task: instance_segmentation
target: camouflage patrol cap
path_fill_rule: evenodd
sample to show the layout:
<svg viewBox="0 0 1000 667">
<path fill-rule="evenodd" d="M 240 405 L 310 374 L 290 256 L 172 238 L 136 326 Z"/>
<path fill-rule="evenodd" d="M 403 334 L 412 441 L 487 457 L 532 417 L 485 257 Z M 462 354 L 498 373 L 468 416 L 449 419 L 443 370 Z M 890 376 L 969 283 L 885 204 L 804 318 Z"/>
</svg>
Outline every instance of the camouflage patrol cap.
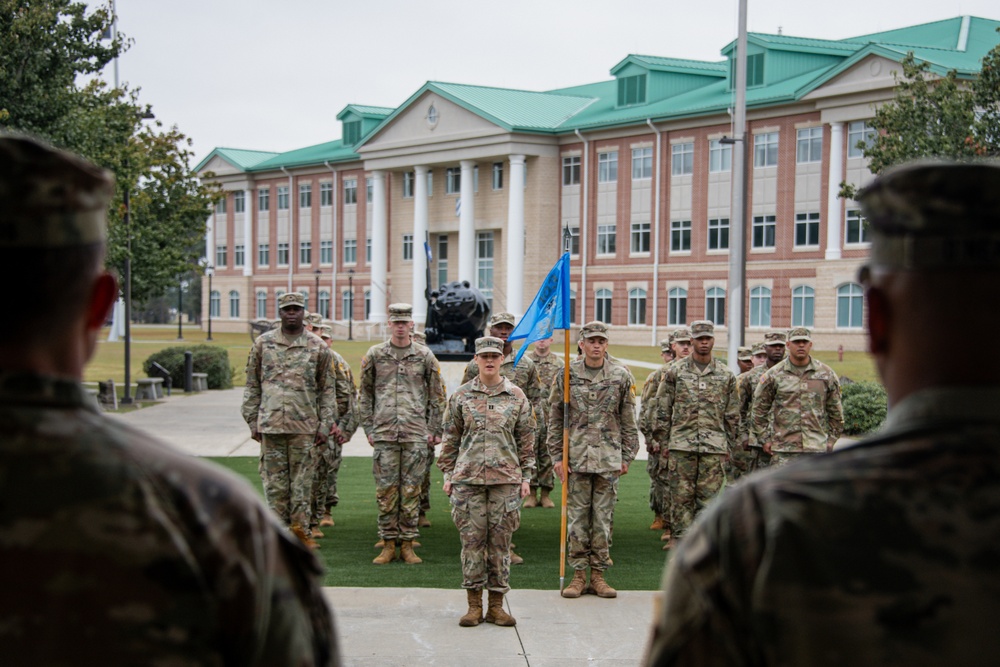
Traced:
<svg viewBox="0 0 1000 667">
<path fill-rule="evenodd" d="M 309 312 L 306 317 L 314 328 L 319 328 L 322 324 L 322 317 L 319 313 L 315 312 Z"/>
<path fill-rule="evenodd" d="M 752 356 L 756 356 L 766 354 L 765 345 L 763 342 L 761 342 L 754 345 L 751 352 Z"/>
<path fill-rule="evenodd" d="M 602 337 L 609 341 L 608 325 L 603 322 L 599 321 L 592 321 L 582 326 L 580 333 L 580 338 L 585 339 L 595 337 Z"/>
<path fill-rule="evenodd" d="M 666 352 L 670 350 L 671 338 L 668 337 L 667 339 L 664 339 L 659 342 L 659 346 L 662 352 Z"/>
<path fill-rule="evenodd" d="M 332 327 L 328 325 L 322 325 L 318 327 L 320 337 L 326 339 L 332 339 Z"/>
<path fill-rule="evenodd" d="M 962 163 L 938 161 L 920 161 L 888 170 L 856 195 L 872 233 L 870 266 L 899 270 L 973 268 L 1000 268 L 1000 164 L 983 162 Z"/>
<path fill-rule="evenodd" d="M 690 329 L 685 327 L 676 330 L 670 334 L 669 339 L 671 343 L 682 342 L 690 342 L 692 338 Z"/>
<path fill-rule="evenodd" d="M 705 337 L 714 337 L 714 323 L 707 320 L 702 320 L 691 323 L 691 334 L 694 339 Z"/>
<path fill-rule="evenodd" d="M 413 320 L 412 311 L 413 309 L 411 304 L 405 303 L 395 303 L 388 306 L 388 318 L 390 322 L 409 322 Z"/>
<path fill-rule="evenodd" d="M 809 329 L 804 327 L 797 327 L 788 331 L 788 340 L 789 342 L 802 340 L 811 341 L 811 333 Z"/>
<path fill-rule="evenodd" d="M 786 343 L 786 335 L 784 332 L 776 331 L 766 332 L 765 337 L 764 345 L 770 346 L 773 345 L 780 345 L 784 346 Z"/>
<path fill-rule="evenodd" d="M 737 359 L 741 361 L 748 361 L 752 360 L 752 351 L 750 347 L 740 346 L 738 349 Z"/>
<path fill-rule="evenodd" d="M 503 356 L 504 341 L 502 339 L 494 337 L 487 336 L 476 339 L 475 344 L 475 351 L 477 355 L 481 353 L 495 353 Z"/>
<path fill-rule="evenodd" d="M 293 306 L 305 307 L 305 298 L 303 293 L 299 292 L 289 292 L 281 295 L 278 299 L 278 306 L 279 310 Z"/>
<path fill-rule="evenodd" d="M 411 339 L 421 343 L 426 343 L 426 333 L 418 331 L 412 331 L 411 334 Z"/>
<path fill-rule="evenodd" d="M 80 246 L 103 242 L 106 238 L 106 211 L 114 192 L 113 175 L 76 155 L 56 149 L 36 139 L 18 135 L 0 136 L 0 248 L 50 248 Z"/>
<path fill-rule="evenodd" d="M 516 326 L 515 316 L 508 312 L 501 312 L 493 315 L 489 321 L 489 326 L 494 326 L 502 323 L 506 323 L 512 326 Z"/>
</svg>

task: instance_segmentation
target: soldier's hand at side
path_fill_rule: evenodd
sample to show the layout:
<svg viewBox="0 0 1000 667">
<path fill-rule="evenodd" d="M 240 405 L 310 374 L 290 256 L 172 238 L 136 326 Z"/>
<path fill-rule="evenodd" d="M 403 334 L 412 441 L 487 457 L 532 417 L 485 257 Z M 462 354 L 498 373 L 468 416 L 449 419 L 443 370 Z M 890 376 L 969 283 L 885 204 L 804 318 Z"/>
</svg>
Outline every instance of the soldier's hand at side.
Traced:
<svg viewBox="0 0 1000 667">
<path fill-rule="evenodd" d="M 314 444 L 318 446 L 324 445 L 327 441 L 327 435 L 323 433 L 318 432 L 315 437 Z"/>
<path fill-rule="evenodd" d="M 624 475 L 628 473 L 629 465 L 628 463 L 623 462 L 621 468 L 620 475 Z"/>
<path fill-rule="evenodd" d="M 443 489 L 444 493 L 448 496 L 450 496 L 452 491 L 452 483 L 449 481 L 445 481 L 443 484 Z"/>
<path fill-rule="evenodd" d="M 374 446 L 374 441 L 373 436 L 369 435 L 366 436 L 368 441 L 371 446 Z"/>
<path fill-rule="evenodd" d="M 252 429 L 251 432 L 251 438 L 257 442 L 261 442 L 261 437 L 260 433 L 256 429 Z"/>
<path fill-rule="evenodd" d="M 342 432 L 337 424 L 333 424 L 330 430 L 330 434 L 335 440 L 339 442 L 343 442 L 342 437 Z"/>
<path fill-rule="evenodd" d="M 563 462 L 555 462 L 553 465 L 555 475 L 560 479 L 562 483 L 566 483 L 566 473 L 570 472 L 568 465 L 564 467 Z"/>
<path fill-rule="evenodd" d="M 526 481 L 522 481 L 520 489 L 520 498 L 524 498 L 530 494 L 530 482 Z"/>
<path fill-rule="evenodd" d="M 440 436 L 428 435 L 427 440 L 428 445 L 432 447 L 441 442 Z"/>
<path fill-rule="evenodd" d="M 762 446 L 763 451 L 769 455 L 773 454 L 772 453 L 771 447 L 771 443 L 769 442 L 765 442 Z"/>
<path fill-rule="evenodd" d="M 647 445 L 647 452 L 652 455 L 654 455 L 658 454 L 660 448 L 656 445 Z"/>
</svg>

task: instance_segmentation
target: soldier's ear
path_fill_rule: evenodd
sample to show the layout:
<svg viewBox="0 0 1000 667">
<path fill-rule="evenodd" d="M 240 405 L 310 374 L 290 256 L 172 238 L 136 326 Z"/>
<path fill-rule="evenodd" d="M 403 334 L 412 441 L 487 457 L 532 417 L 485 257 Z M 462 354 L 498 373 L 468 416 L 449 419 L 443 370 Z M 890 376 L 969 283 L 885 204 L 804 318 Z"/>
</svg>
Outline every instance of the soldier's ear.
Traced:
<svg viewBox="0 0 1000 667">
<path fill-rule="evenodd" d="M 107 272 L 103 272 L 94 280 L 86 310 L 86 330 L 97 330 L 103 326 L 118 295 L 118 286 L 115 277 Z"/>
<path fill-rule="evenodd" d="M 869 287 L 866 293 L 866 299 L 868 307 L 868 328 L 869 350 L 873 355 L 883 355 L 888 352 L 890 345 L 890 336 L 892 312 L 889 300 L 884 291 L 877 287 Z"/>
</svg>

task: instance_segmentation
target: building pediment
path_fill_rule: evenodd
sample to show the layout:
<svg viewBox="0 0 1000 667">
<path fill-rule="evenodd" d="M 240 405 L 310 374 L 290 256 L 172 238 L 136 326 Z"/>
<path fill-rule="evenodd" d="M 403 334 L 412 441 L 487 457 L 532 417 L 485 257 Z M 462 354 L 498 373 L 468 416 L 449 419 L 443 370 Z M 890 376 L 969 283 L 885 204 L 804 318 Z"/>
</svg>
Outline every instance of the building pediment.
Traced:
<svg viewBox="0 0 1000 667">
<path fill-rule="evenodd" d="M 894 74 L 902 74 L 902 65 L 898 62 L 876 54 L 869 54 L 835 75 L 804 96 L 803 100 L 817 100 L 835 97 L 871 93 L 878 91 L 887 91 L 890 96 L 895 87 Z"/>
</svg>

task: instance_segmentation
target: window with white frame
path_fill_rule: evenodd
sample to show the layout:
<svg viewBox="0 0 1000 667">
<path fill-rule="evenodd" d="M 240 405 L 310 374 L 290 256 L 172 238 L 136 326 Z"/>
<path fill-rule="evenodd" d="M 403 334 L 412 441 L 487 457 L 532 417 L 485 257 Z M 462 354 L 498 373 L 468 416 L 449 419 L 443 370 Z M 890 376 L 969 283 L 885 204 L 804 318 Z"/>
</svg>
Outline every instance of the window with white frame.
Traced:
<svg viewBox="0 0 1000 667">
<path fill-rule="evenodd" d="M 210 294 L 210 316 L 217 318 L 221 316 L 221 296 L 219 291 L 213 290 Z"/>
<path fill-rule="evenodd" d="M 791 326 L 796 327 L 814 327 L 815 293 L 813 288 L 809 286 L 796 286 L 792 292 L 792 303 Z"/>
<path fill-rule="evenodd" d="M 795 247 L 819 246 L 820 212 L 810 212 L 808 213 L 797 213 L 795 220 Z"/>
<path fill-rule="evenodd" d="M 412 170 L 407 172 L 404 172 L 402 182 L 402 198 L 412 198 L 414 195 L 414 190 L 415 174 Z"/>
<path fill-rule="evenodd" d="M 771 167 L 778 165 L 778 133 L 776 132 L 758 134 L 754 136 L 754 167 Z"/>
<path fill-rule="evenodd" d="M 648 222 L 640 222 L 636 223 L 631 223 L 630 240 L 630 253 L 648 253 L 650 250 L 650 232 L 651 224 Z"/>
<path fill-rule="evenodd" d="M 233 196 L 234 206 L 234 213 L 241 213 L 245 212 L 245 196 L 243 191 L 236 191 Z"/>
<path fill-rule="evenodd" d="M 328 207 L 332 206 L 333 200 L 333 186 L 332 182 L 322 182 L 320 185 L 320 203 L 321 207 Z"/>
<path fill-rule="evenodd" d="M 332 264 L 333 258 L 333 244 L 332 240 L 325 240 L 320 242 L 320 263 L 327 265 Z"/>
<path fill-rule="evenodd" d="M 602 255 L 615 254 L 616 250 L 616 225 L 612 224 L 598 225 L 597 230 L 597 254 Z"/>
<path fill-rule="evenodd" d="M 490 231 L 477 233 L 476 267 L 477 271 L 477 287 L 484 295 L 492 308 L 494 281 L 494 233 Z"/>
<path fill-rule="evenodd" d="M 569 310 L 570 312 L 570 322 L 573 323 L 577 322 L 576 314 L 576 310 L 577 296 L 576 290 L 571 289 L 570 292 Z"/>
<path fill-rule="evenodd" d="M 218 268 L 223 268 L 227 266 L 227 245 L 216 245 L 215 262 L 215 266 Z"/>
<path fill-rule="evenodd" d="M 848 158 L 862 158 L 864 149 L 871 146 L 875 139 L 875 129 L 870 125 L 868 121 L 857 121 L 848 123 Z"/>
<path fill-rule="evenodd" d="M 289 263 L 289 242 L 279 242 L 277 248 L 277 266 L 287 266 Z"/>
<path fill-rule="evenodd" d="M 729 248 L 729 242 L 730 222 L 729 218 L 717 218 L 708 220 L 708 250 L 724 250 Z"/>
<path fill-rule="evenodd" d="M 646 322 L 646 290 L 641 288 L 634 288 L 629 290 L 628 299 L 628 323 L 631 325 L 644 325 Z"/>
<path fill-rule="evenodd" d="M 343 262 L 346 264 L 356 264 L 357 260 L 357 239 L 344 239 L 344 251 Z"/>
<path fill-rule="evenodd" d="M 671 146 L 671 171 L 672 175 L 684 175 L 693 174 L 693 163 L 694 143 L 678 143 Z"/>
<path fill-rule="evenodd" d="M 438 286 L 448 282 L 448 236 L 443 234 L 438 236 L 437 245 L 437 264 Z"/>
<path fill-rule="evenodd" d="M 414 241 L 413 234 L 404 234 L 402 242 L 402 257 L 404 261 L 411 260 L 413 259 Z"/>
<path fill-rule="evenodd" d="M 365 321 L 371 320 L 371 293 L 370 289 L 364 291 L 364 317 Z"/>
<path fill-rule="evenodd" d="M 343 200 L 344 205 L 353 205 L 357 204 L 357 179 L 345 179 L 343 182 L 344 195 Z"/>
<path fill-rule="evenodd" d="M 321 290 L 318 296 L 317 309 L 322 318 L 326 319 L 330 319 L 330 293 L 326 290 Z"/>
<path fill-rule="evenodd" d="M 812 127 L 810 128 L 802 128 L 797 130 L 796 160 L 798 164 L 820 162 L 822 158 L 823 127 Z"/>
<path fill-rule="evenodd" d="M 618 174 L 618 151 L 609 151 L 598 154 L 598 183 L 612 183 L 617 182 Z"/>
<path fill-rule="evenodd" d="M 710 140 L 709 145 L 709 169 L 710 173 L 718 173 L 731 171 L 732 165 L 732 144 L 724 144 L 719 140 Z"/>
<path fill-rule="evenodd" d="M 859 209 L 848 209 L 846 212 L 845 244 L 856 244 L 867 243 L 870 241 L 868 227 Z"/>
<path fill-rule="evenodd" d="M 564 236 L 564 252 L 568 252 L 572 255 L 575 256 L 579 255 L 580 247 L 580 230 L 578 226 L 571 227 L 568 227 L 568 236 Z"/>
<path fill-rule="evenodd" d="M 365 179 L 366 185 L 366 202 L 370 204 L 373 202 L 373 178 L 369 177 Z"/>
<path fill-rule="evenodd" d="M 672 252 L 687 252 L 691 250 L 691 226 L 692 224 L 690 220 L 678 220 L 671 222 L 671 244 L 670 248 Z"/>
<path fill-rule="evenodd" d="M 446 191 L 445 189 L 446 194 L 460 194 L 461 190 L 461 167 L 455 167 L 453 168 L 447 168 L 446 173 Z"/>
<path fill-rule="evenodd" d="M 306 265 L 311 264 L 311 241 L 300 241 L 299 254 L 299 263 Z"/>
<path fill-rule="evenodd" d="M 771 290 L 766 287 L 758 286 L 750 290 L 749 299 L 749 326 L 754 327 L 771 327 Z"/>
<path fill-rule="evenodd" d="M 370 237 L 367 237 L 365 245 L 365 261 L 367 264 L 371 264 L 372 258 L 372 241 Z"/>
<path fill-rule="evenodd" d="M 311 201 L 312 189 L 311 184 L 299 184 L 299 208 L 311 208 Z"/>
<path fill-rule="evenodd" d="M 275 294 L 275 310 L 276 316 L 280 314 L 279 304 L 281 297 L 285 292 L 279 289 Z"/>
<path fill-rule="evenodd" d="M 289 186 L 277 186 L 277 206 L 278 210 L 288 210 L 290 205 L 289 198 Z"/>
<path fill-rule="evenodd" d="M 262 212 L 269 211 L 270 189 L 268 188 L 260 188 L 258 191 L 258 210 Z"/>
<path fill-rule="evenodd" d="M 342 301 L 341 308 L 342 318 L 350 320 L 353 319 L 353 295 L 351 291 L 347 290 L 343 290 L 342 295 Z"/>
<path fill-rule="evenodd" d="M 687 320 L 686 310 L 687 300 L 687 289 L 676 287 L 668 290 L 668 325 L 673 326 L 684 326 Z"/>
<path fill-rule="evenodd" d="M 223 197 L 216 202 L 215 209 L 216 214 L 225 214 L 227 210 L 226 199 L 224 194 Z"/>
<path fill-rule="evenodd" d="M 776 244 L 776 215 L 760 215 L 753 217 L 752 228 L 752 248 L 773 248 Z"/>
<path fill-rule="evenodd" d="M 503 190 L 503 184 L 504 164 L 501 162 L 496 162 L 492 164 L 492 190 Z"/>
<path fill-rule="evenodd" d="M 652 178 L 652 147 L 648 148 L 637 148 L 632 150 L 632 180 L 647 180 Z"/>
<path fill-rule="evenodd" d="M 706 292 L 705 318 L 718 326 L 725 326 L 725 321 L 726 301 L 725 290 L 718 287 L 711 287 Z"/>
<path fill-rule="evenodd" d="M 234 247 L 234 267 L 243 267 L 245 264 L 245 248 L 244 244 L 235 244 Z"/>
<path fill-rule="evenodd" d="M 300 289 L 299 292 L 302 293 L 304 302 L 304 309 L 308 311 L 310 307 L 309 302 L 309 293 L 307 289 Z"/>
<path fill-rule="evenodd" d="M 863 290 L 861 286 L 855 283 L 848 283 L 837 288 L 837 328 L 861 328 L 863 324 Z"/>
<path fill-rule="evenodd" d="M 239 292 L 235 290 L 231 290 L 229 293 L 229 318 L 239 318 L 240 299 Z"/>
<path fill-rule="evenodd" d="M 258 243 L 258 266 L 268 266 L 270 254 L 269 253 L 269 243 Z"/>
<path fill-rule="evenodd" d="M 267 299 L 267 295 L 266 291 L 260 290 L 256 292 L 256 318 L 261 319 L 266 318 Z"/>
<path fill-rule="evenodd" d="M 595 291 L 595 319 L 607 324 L 611 324 L 612 303 L 612 291 L 606 288 L 602 288 Z"/>
<path fill-rule="evenodd" d="M 580 182 L 580 172 L 581 160 L 580 156 L 567 156 L 562 158 L 562 186 L 578 185 Z"/>
</svg>

